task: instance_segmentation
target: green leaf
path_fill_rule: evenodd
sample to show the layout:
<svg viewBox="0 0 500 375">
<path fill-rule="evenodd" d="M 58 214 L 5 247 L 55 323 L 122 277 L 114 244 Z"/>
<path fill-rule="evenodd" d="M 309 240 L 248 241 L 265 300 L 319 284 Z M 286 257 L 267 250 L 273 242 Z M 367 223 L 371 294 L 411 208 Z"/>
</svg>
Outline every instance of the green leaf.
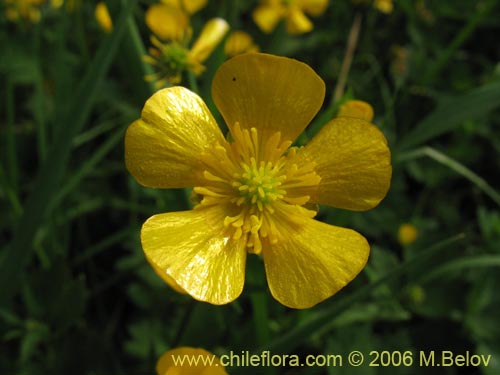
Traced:
<svg viewBox="0 0 500 375">
<path fill-rule="evenodd" d="M 433 148 L 429 147 L 423 147 L 399 156 L 398 161 L 405 161 L 414 159 L 423 156 L 427 156 L 448 167 L 469 180 L 500 206 L 500 194 L 493 189 L 485 180 L 466 167 L 455 160 Z"/>
<path fill-rule="evenodd" d="M 428 282 L 450 272 L 462 271 L 469 268 L 479 268 L 500 267 L 500 255 L 482 255 L 478 256 L 471 256 L 459 258 L 446 263 L 436 268 L 430 272 L 425 275 L 420 281 L 422 282 Z"/>
<path fill-rule="evenodd" d="M 419 145 L 447 132 L 451 131 L 467 121 L 472 120 L 488 113 L 500 105 L 500 81 L 496 81 L 475 89 L 468 93 L 455 98 L 441 101 L 434 112 L 429 115 L 412 130 L 401 139 L 397 147 L 401 150 L 406 150 Z"/>
<path fill-rule="evenodd" d="M 33 240 L 38 229 L 48 214 L 54 191 L 57 191 L 61 183 L 69 160 L 73 139 L 87 122 L 100 86 L 111 64 L 129 18 L 137 1 L 128 1 L 122 10 L 113 33 L 103 41 L 91 65 L 67 107 L 61 108 L 58 114 L 55 128 L 59 131 L 46 159 L 39 171 L 33 189 L 24 206 L 24 211 L 14 234 L 13 239 L 1 260 L 0 267 L 0 285 L 10 285 L 0 289 L 0 301 L 8 300 L 16 293 L 23 270 L 30 261 L 33 249 Z"/>
<path fill-rule="evenodd" d="M 446 49 L 443 50 L 435 61 L 431 63 L 427 74 L 424 78 L 424 82 L 429 83 L 435 82 L 436 78 L 449 63 L 453 55 L 467 40 L 480 25 L 483 20 L 492 10 L 497 4 L 497 0 L 489 0 L 488 2 L 480 4 L 476 8 L 477 10 L 475 14 L 470 16 L 466 24 L 449 44 Z"/>
</svg>

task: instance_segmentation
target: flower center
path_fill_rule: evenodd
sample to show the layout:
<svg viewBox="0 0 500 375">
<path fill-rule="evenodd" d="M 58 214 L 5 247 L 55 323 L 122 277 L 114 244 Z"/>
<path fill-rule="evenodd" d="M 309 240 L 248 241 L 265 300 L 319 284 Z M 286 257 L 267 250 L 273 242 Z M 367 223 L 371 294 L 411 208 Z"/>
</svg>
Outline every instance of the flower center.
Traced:
<svg viewBox="0 0 500 375">
<path fill-rule="evenodd" d="M 311 199 L 306 193 L 318 185 L 320 178 L 314 171 L 314 163 L 298 158 L 297 148 L 292 148 L 285 154 L 291 143 L 290 141 L 281 141 L 281 135 L 278 131 L 266 139 L 262 139 L 256 128 L 242 129 L 237 122 L 232 129 L 233 143 L 217 144 L 202 156 L 206 167 L 203 174 L 207 184 L 193 188 L 194 192 L 204 197 L 197 207 L 221 205 L 228 212 L 223 222 L 233 240 L 244 241 L 249 252 L 258 253 L 262 252 L 262 241 L 264 240 L 272 244 L 277 243 L 289 230 L 291 226 L 301 225 L 304 219 L 315 216 L 316 212 L 301 207 Z"/>
<path fill-rule="evenodd" d="M 250 161 L 250 166 L 246 163 L 241 163 L 242 172 L 233 174 L 236 181 L 232 185 L 237 188 L 238 192 L 247 204 L 257 206 L 260 212 L 264 206 L 283 197 L 287 192 L 279 188 L 282 182 L 287 177 L 283 175 L 279 175 L 279 170 L 270 162 L 261 161 L 258 166 L 256 160 L 253 156 Z M 243 202 L 240 198 L 237 202 Z"/>
<path fill-rule="evenodd" d="M 158 86 L 163 86 L 163 83 L 175 84 L 180 82 L 183 71 L 188 70 L 191 66 L 189 55 L 189 51 L 184 40 L 164 43 L 154 36 L 152 36 L 151 41 L 153 45 L 149 50 L 149 55 L 145 57 L 145 61 L 155 66 L 156 73 L 147 77 L 147 80 L 158 81 L 166 81 Z"/>
</svg>

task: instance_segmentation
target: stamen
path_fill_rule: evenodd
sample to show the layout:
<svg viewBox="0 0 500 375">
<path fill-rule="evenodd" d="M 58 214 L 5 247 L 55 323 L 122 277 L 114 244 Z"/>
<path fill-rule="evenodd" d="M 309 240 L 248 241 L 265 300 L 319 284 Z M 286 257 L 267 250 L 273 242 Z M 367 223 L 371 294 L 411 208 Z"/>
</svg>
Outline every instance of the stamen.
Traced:
<svg viewBox="0 0 500 375">
<path fill-rule="evenodd" d="M 204 196 L 199 205 L 220 205 L 227 208 L 229 213 L 224 220 L 224 226 L 231 232 L 231 239 L 245 241 L 248 252 L 259 254 L 267 244 L 275 244 L 283 238 L 291 225 L 304 225 L 305 220 L 314 216 L 317 212 L 301 207 L 311 199 L 309 191 L 319 183 L 320 177 L 314 172 L 314 164 L 299 158 L 299 149 L 293 148 L 285 154 L 292 142 L 282 141 L 280 132 L 273 133 L 267 140 L 261 139 L 258 128 L 242 128 L 238 122 L 230 129 L 234 143 L 215 144 L 202 157 L 205 168 L 202 175 L 206 184 L 193 188 L 194 193 Z"/>
</svg>

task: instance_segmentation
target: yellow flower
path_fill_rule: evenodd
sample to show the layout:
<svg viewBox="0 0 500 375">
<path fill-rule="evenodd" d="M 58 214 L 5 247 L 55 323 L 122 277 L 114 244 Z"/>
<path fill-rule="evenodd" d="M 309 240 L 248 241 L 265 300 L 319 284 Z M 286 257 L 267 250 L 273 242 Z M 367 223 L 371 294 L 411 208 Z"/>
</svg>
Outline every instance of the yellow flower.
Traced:
<svg viewBox="0 0 500 375">
<path fill-rule="evenodd" d="M 189 28 L 189 16 L 202 8 L 206 5 L 207 0 L 162 0 L 161 3 L 151 5 L 145 13 L 145 21 L 150 30 L 159 38 L 165 40 L 180 40 L 184 37 L 186 32 Z"/>
<path fill-rule="evenodd" d="M 313 29 L 313 24 L 306 15 L 318 16 L 325 12 L 328 5 L 328 0 L 261 0 L 261 4 L 255 9 L 252 15 L 255 22 L 261 30 L 267 33 L 271 33 L 275 28 L 281 19 L 285 19 L 287 32 L 290 34 L 300 34 L 308 32 Z"/>
<path fill-rule="evenodd" d="M 41 19 L 40 5 L 44 4 L 46 0 L 4 0 L 5 8 L 5 14 L 8 20 L 16 22 L 20 20 L 28 21 L 29 22 L 36 23 Z"/>
<path fill-rule="evenodd" d="M 145 22 L 149 29 L 159 38 L 163 40 L 182 40 L 185 36 L 185 34 L 190 32 L 189 18 L 187 14 L 180 9 L 166 4 L 154 4 L 148 8 L 145 14 Z"/>
<path fill-rule="evenodd" d="M 393 10 L 393 1 L 391 0 L 374 0 L 374 7 L 380 11 L 381 12 L 388 14 L 392 12 Z"/>
<path fill-rule="evenodd" d="M 229 26 L 226 21 L 220 18 L 216 18 L 207 22 L 194 44 L 189 49 L 189 42 L 191 38 L 191 29 L 182 22 L 177 24 L 165 22 L 163 23 L 169 30 L 165 30 L 164 38 L 169 33 L 169 41 L 164 43 L 154 36 L 151 37 L 151 41 L 154 47 L 149 49 L 149 56 L 145 56 L 145 60 L 151 64 L 156 68 L 156 73 L 145 77 L 149 81 L 155 81 L 156 86 L 160 88 L 168 84 L 175 84 L 181 82 L 183 71 L 190 71 L 197 75 L 201 74 L 205 70 L 203 63 L 207 59 L 229 30 Z"/>
<path fill-rule="evenodd" d="M 357 100 L 348 100 L 340 107 L 338 115 L 340 117 L 350 117 L 362 119 L 369 122 L 373 120 L 374 113 L 373 109 L 369 103 L 363 101 Z"/>
<path fill-rule="evenodd" d="M 213 354 L 201 348 L 184 347 L 180 347 L 168 351 L 161 356 L 156 365 L 156 369 L 157 375 L 228 375 L 219 359 Z"/>
<path fill-rule="evenodd" d="M 416 227 L 412 224 L 406 223 L 407 224 L 403 224 L 399 227 L 398 234 L 398 240 L 401 245 L 406 246 L 407 246 L 413 243 L 416 239 L 418 235 L 418 231 Z"/>
<path fill-rule="evenodd" d="M 254 42 L 252 37 L 247 33 L 243 31 L 235 31 L 230 33 L 226 41 L 225 46 L 225 52 L 228 57 L 233 57 L 240 54 L 250 52 L 258 52 L 259 48 Z"/>
<path fill-rule="evenodd" d="M 201 9 L 206 6 L 207 2 L 207 0 L 161 0 L 162 3 L 171 6 L 175 7 L 189 14 L 193 14 Z"/>
<path fill-rule="evenodd" d="M 107 7 L 105 3 L 104 2 L 100 2 L 96 5 L 95 10 L 95 15 L 96 19 L 103 31 L 107 32 L 108 33 L 112 32 L 113 28 L 113 24 Z"/>
<path fill-rule="evenodd" d="M 383 13 L 390 14 L 393 10 L 393 0 L 350 0 L 355 4 L 365 4 L 372 3 L 373 7 L 374 7 L 379 11 Z"/>
<path fill-rule="evenodd" d="M 146 257 L 158 274 L 170 285 L 187 293 L 196 299 L 218 305 L 231 302 L 241 294 L 244 285 L 246 253 L 262 254 L 269 288 L 273 296 L 284 305 L 295 308 L 308 308 L 333 295 L 353 279 L 363 269 L 369 254 L 369 246 L 365 238 L 353 230 L 332 226 L 312 219 L 317 213 L 308 207 L 322 204 L 358 211 L 371 209 L 381 201 L 389 189 L 391 174 L 390 153 L 384 135 L 367 120 L 348 117 L 338 117 L 332 120 L 303 148 L 290 147 L 320 109 L 325 95 L 325 83 L 309 66 L 296 60 L 259 53 L 249 53 L 234 57 L 223 64 L 215 74 L 212 85 L 213 99 L 231 132 L 226 140 L 201 97 L 182 87 L 173 87 L 158 91 L 145 104 L 141 117 L 128 128 L 125 139 L 125 161 L 128 169 L 139 183 L 152 188 L 178 188 L 193 187 L 200 203 L 191 211 L 158 214 L 148 219 L 142 227 L 141 240 Z"/>
<path fill-rule="evenodd" d="M 50 0 L 50 4 L 52 8 L 59 8 L 63 5 L 64 1 L 65 0 Z"/>
</svg>

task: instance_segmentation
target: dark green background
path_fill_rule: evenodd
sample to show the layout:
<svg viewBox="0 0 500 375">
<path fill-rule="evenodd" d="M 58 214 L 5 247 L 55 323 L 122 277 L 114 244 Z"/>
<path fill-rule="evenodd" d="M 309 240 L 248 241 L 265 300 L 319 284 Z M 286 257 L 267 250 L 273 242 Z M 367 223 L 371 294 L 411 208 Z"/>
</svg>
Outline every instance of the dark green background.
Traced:
<svg viewBox="0 0 500 375">
<path fill-rule="evenodd" d="M 364 233 L 373 248 L 368 266 L 357 279 L 335 296 L 313 308 L 301 311 L 284 308 L 269 295 L 261 259 L 249 255 L 245 291 L 236 302 L 219 308 L 176 294 L 156 276 L 144 258 L 138 237 L 142 223 L 153 214 L 190 208 L 184 190 L 157 190 L 140 187 L 126 171 L 123 160 L 123 137 L 126 127 L 139 116 L 143 103 L 153 91 L 142 78 L 151 69 L 141 61 L 150 37 L 142 16 L 150 1 L 109 1 L 115 32 L 106 36 L 94 21 L 94 1 L 85 1 L 75 10 L 43 8 L 39 24 L 8 22 L 0 7 L 0 244 L 0 374 L 153 374 L 156 360 L 168 348 L 184 345 L 202 347 L 217 354 L 245 350 L 299 354 L 344 354 L 357 349 L 369 357 L 369 351 L 450 351 L 493 355 L 488 368 L 348 367 L 324 368 L 259 368 L 258 373 L 281 374 L 500 374 L 500 210 L 500 63 L 500 5 L 497 0 L 396 1 L 391 15 L 380 14 L 370 3 L 356 5 L 344 0 L 332 1 L 324 15 L 314 19 L 315 31 L 301 36 L 287 36 L 282 24 L 271 36 L 261 33 L 250 18 L 255 1 L 210 0 L 208 6 L 191 18 L 196 36 L 205 21 L 215 16 L 225 17 L 233 28 L 251 32 L 263 52 L 289 56 L 308 63 L 327 83 L 327 96 L 322 110 L 299 141 L 306 142 L 338 109 L 333 96 L 353 19 L 358 13 L 362 18 L 361 32 L 342 101 L 352 98 L 368 101 L 375 108 L 375 122 L 387 136 L 392 153 L 393 177 L 390 191 L 384 201 L 373 211 L 357 213 L 321 207 L 317 219 Z M 197 81 L 198 91 L 215 113 L 209 85 L 216 68 L 226 59 L 221 45 L 207 62 L 207 70 Z M 418 239 L 406 248 L 396 241 L 399 226 L 408 221 L 418 228 Z M 406 48 L 407 60 L 396 63 L 394 46 Z M 257 373 L 251 368 L 231 368 L 230 374 Z M 193 79 L 182 82 L 193 89 Z"/>
</svg>

